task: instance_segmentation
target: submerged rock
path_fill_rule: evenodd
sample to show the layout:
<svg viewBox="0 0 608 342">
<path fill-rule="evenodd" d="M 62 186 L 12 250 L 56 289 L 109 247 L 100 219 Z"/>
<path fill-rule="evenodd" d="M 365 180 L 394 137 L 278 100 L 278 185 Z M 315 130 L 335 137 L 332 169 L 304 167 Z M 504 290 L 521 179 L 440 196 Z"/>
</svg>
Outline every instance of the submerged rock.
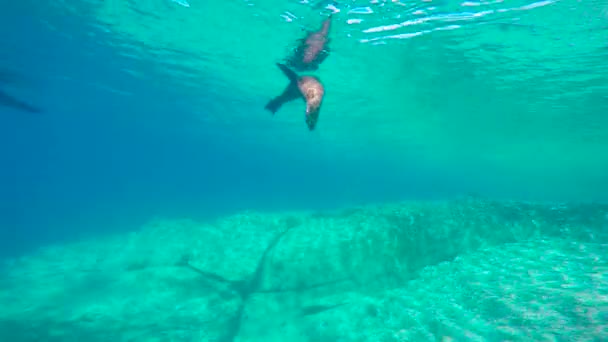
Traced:
<svg viewBox="0 0 608 342">
<path fill-rule="evenodd" d="M 188 220 L 156 221 L 133 233 L 44 248 L 37 253 L 5 262 L 0 282 L 0 341 L 136 341 L 147 340 L 170 341 L 432 341 L 444 338 L 458 340 L 527 340 L 608 338 L 604 316 L 608 313 L 607 205 L 504 202 L 468 199 L 456 201 L 416 202 L 363 207 L 327 213 L 271 215 L 247 212 L 214 222 L 200 223 Z"/>
</svg>

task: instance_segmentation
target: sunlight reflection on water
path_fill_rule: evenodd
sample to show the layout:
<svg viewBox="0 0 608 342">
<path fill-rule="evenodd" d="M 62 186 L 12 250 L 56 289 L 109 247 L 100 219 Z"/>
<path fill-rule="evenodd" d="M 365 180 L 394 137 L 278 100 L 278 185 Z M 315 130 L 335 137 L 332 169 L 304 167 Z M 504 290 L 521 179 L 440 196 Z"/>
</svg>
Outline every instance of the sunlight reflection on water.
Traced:
<svg viewBox="0 0 608 342">
<path fill-rule="evenodd" d="M 499 13 L 503 13 L 513 11 L 522 11 L 529 10 L 550 5 L 556 2 L 555 0 L 545 0 L 517 7 L 492 10 L 487 10 L 475 12 L 448 13 L 431 15 L 421 18 L 411 19 L 397 24 L 383 25 L 364 29 L 362 33 L 375 33 L 387 31 L 392 31 L 407 27 L 435 22 L 471 21 L 483 17 Z M 415 32 L 411 32 L 367 39 L 362 39 L 359 41 L 365 43 L 384 39 L 407 39 L 435 31 L 440 30 L 452 30 L 461 27 L 457 25 L 452 25 L 445 27 L 439 27 L 432 29 Z M 462 7 L 476 7 L 484 5 L 500 3 L 502 1 L 486 2 L 472 2 L 468 1 L 461 4 Z M 420 13 L 420 9 L 413 13 Z M 352 9 L 349 13 L 354 13 Z"/>
<path fill-rule="evenodd" d="M 170 0 L 173 2 L 185 7 L 190 7 L 190 4 L 186 1 L 188 0 Z"/>
</svg>

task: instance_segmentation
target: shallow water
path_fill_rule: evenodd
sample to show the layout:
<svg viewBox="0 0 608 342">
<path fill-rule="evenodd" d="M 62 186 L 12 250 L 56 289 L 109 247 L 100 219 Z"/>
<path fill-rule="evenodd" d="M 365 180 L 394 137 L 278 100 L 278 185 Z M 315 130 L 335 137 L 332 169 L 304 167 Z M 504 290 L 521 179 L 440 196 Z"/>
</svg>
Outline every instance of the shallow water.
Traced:
<svg viewBox="0 0 608 342">
<path fill-rule="evenodd" d="M 24 1 L 2 5 L 0 25 L 8 34 L 0 35 L 0 258 L 0 340 L 13 341 L 464 341 L 599 341 L 608 339 L 608 236 L 608 151 L 608 5 L 603 1 L 228 1 L 172 0 L 122 1 Z M 306 129 L 303 102 L 288 103 L 273 118 L 263 106 L 283 89 L 288 81 L 274 65 L 289 54 L 306 29 L 314 29 L 333 11 L 329 56 L 313 74 L 321 79 L 327 91 L 316 130 Z M 25 110 L 14 98 L 42 109 L 38 112 Z"/>
<path fill-rule="evenodd" d="M 608 54 L 606 6 L 602 1 L 498 1 L 482 2 L 430 1 L 410 2 L 362 1 L 311 4 L 306 2 L 242 1 L 215 3 L 192 2 L 188 8 L 161 1 L 137 3 L 111 1 L 94 7 L 91 19 L 110 32 L 113 45 L 120 46 L 121 51 L 152 59 L 175 77 L 175 82 L 189 84 L 199 92 L 213 90 L 218 98 L 230 97 L 235 110 L 201 113 L 205 120 L 215 120 L 240 127 L 265 125 L 266 117 L 236 108 L 245 105 L 259 108 L 269 96 L 281 88 L 282 76 L 271 65 L 286 54 L 303 27 L 312 28 L 318 26 L 324 12 L 336 11 L 332 30 L 332 55 L 317 73 L 327 85 L 328 93 L 319 131 L 319 139 L 348 150 L 366 148 L 387 150 L 396 155 L 403 149 L 439 162 L 467 158 L 502 167 L 535 171 L 550 167 L 573 168 L 578 172 L 599 176 L 591 170 L 606 169 L 606 116 L 608 88 L 606 58 Z M 310 136 L 293 133 L 302 128 L 294 124 L 303 119 L 294 111 L 276 117 L 281 123 L 282 138 L 301 143 Z M 259 132 L 251 131 L 251 139 L 265 141 Z"/>
</svg>

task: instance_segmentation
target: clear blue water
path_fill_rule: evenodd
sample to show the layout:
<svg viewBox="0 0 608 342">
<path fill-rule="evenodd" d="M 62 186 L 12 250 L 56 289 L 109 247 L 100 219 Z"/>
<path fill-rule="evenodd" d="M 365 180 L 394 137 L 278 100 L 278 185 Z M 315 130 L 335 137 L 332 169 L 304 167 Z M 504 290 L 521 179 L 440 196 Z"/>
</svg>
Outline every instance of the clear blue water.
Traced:
<svg viewBox="0 0 608 342">
<path fill-rule="evenodd" d="M 608 181 L 602 150 L 608 151 L 607 140 L 595 140 L 594 149 L 580 147 L 597 156 L 597 163 L 588 166 L 556 168 L 548 159 L 546 168 L 517 171 L 531 157 L 514 158 L 509 165 L 493 163 L 465 146 L 493 146 L 489 132 L 476 117 L 464 118 L 437 143 L 414 139 L 405 146 L 391 137 L 408 140 L 408 128 L 425 120 L 411 115 L 417 110 L 404 101 L 395 108 L 399 95 L 392 95 L 392 106 L 381 107 L 390 98 L 378 96 L 373 114 L 353 109 L 350 96 L 337 95 L 323 112 L 319 133 L 311 134 L 299 126 L 296 105 L 271 120 L 261 108 L 268 97 L 284 85 L 273 68 L 274 57 L 263 59 L 263 50 L 257 55 L 237 55 L 244 49 L 228 45 L 220 52 L 214 39 L 244 35 L 237 27 L 233 34 L 221 20 L 197 27 L 192 19 L 180 27 L 179 18 L 201 16 L 200 3 L 187 9 L 161 0 L 136 4 L 105 3 L 107 9 L 88 2 L 73 3 L 20 1 L 2 4 L 0 68 L 18 74 L 19 82 L 2 85 L 8 93 L 43 108 L 43 113 L 31 114 L 0 106 L 0 197 L 1 253 L 10 254 L 44 241 L 71 238 L 99 231 L 118 231 L 135 227 L 156 216 L 215 217 L 245 209 L 268 210 L 332 208 L 370 202 L 447 197 L 474 194 L 505 198 L 605 200 Z M 343 24 L 359 14 L 355 7 L 343 7 L 336 20 L 334 55 L 327 62 L 329 75 L 342 73 L 336 63 L 351 71 L 370 69 L 353 81 L 376 80 L 370 59 L 377 53 L 360 43 L 360 53 L 355 50 L 353 27 Z M 606 96 L 600 87 L 587 106 L 572 101 L 573 115 L 583 126 L 554 145 L 556 155 L 565 160 L 580 153 L 562 148 L 576 144 L 605 123 Z M 581 41 L 587 39 L 581 34 L 586 31 L 597 60 L 605 50 L 606 12 L 601 3 L 592 3 L 593 13 L 577 8 Z M 517 131 L 545 125 L 548 145 L 558 133 L 550 128 L 565 122 L 531 110 Z M 567 6 L 587 6 L 575 2 L 555 5 L 537 18 L 532 13 L 525 16 L 540 28 L 544 17 L 551 24 L 567 19 Z M 424 56 L 413 43 L 427 49 L 441 49 L 440 42 L 463 45 L 469 38 L 462 34 L 449 39 L 437 36 L 437 43 L 409 40 L 407 47 L 418 56 Z M 281 8 L 263 4 L 253 11 L 236 3 L 225 5 L 246 20 L 252 13 L 268 20 Z M 272 73 L 275 87 L 253 97 L 242 84 L 256 84 L 256 76 Z M 279 17 L 271 27 L 284 42 L 271 54 L 278 57 L 298 34 L 298 28 L 282 31 Z M 437 98 L 438 118 L 456 118 L 480 102 L 458 104 L 453 113 L 441 103 L 448 99 Z M 251 77 L 243 76 L 231 86 L 232 64 L 251 58 Z M 430 94 L 440 91 L 436 82 L 403 78 L 403 84 L 412 84 Z M 165 35 L 159 40 L 139 41 L 134 32 L 145 31 L 146 26 Z M 393 23 L 398 16 L 386 15 L 381 11 L 372 15 L 374 28 Z M 318 7 L 297 7 L 309 27 L 314 26 Z M 511 144 L 527 152 L 535 148 L 534 142 L 518 141 L 517 134 Z M 509 32 L 482 28 L 499 44 Z M 462 73 L 459 58 L 439 65 L 453 65 L 454 77 Z M 454 145 L 453 159 L 432 158 Z M 330 88 L 357 89 L 358 83 L 340 85 L 329 79 Z M 606 72 L 605 67 L 587 70 L 596 79 Z M 381 127 L 397 118 L 387 139 Z M 459 9 L 455 4 L 440 3 L 443 13 Z M 563 38 L 582 46 L 570 29 Z M 377 72 L 405 72 L 398 65 Z M 544 131 L 537 130 L 533 141 L 543 141 Z M 190 62 L 207 58 L 199 69 Z M 397 58 L 406 54 L 386 48 Z M 174 34 L 175 47 L 165 43 Z M 430 50 L 427 57 L 435 59 L 440 56 Z M 483 85 L 474 83 L 464 86 L 482 89 Z M 221 4 L 208 10 L 225 10 Z M 400 45 L 389 38 L 389 47 Z M 378 39 L 366 35 L 358 40 Z M 196 32 L 205 32 L 197 42 Z M 492 63 L 482 71 L 492 72 Z M 425 7 L 414 7 L 408 15 Z M 525 95 L 511 99 L 525 101 Z M 293 11 L 293 2 L 284 6 Z M 475 6 L 459 7 L 476 11 Z M 459 146 L 469 140 L 472 145 Z M 530 57 L 530 68 L 536 60 Z"/>
<path fill-rule="evenodd" d="M 222 341 L 342 341 L 579 340 L 606 340 L 607 292 L 608 158 L 608 5 L 603 1 L 322 1 L 318 2 L 265 0 L 207 2 L 195 0 L 99 1 L 6 1 L 0 7 L 0 298 L 0 341 L 60 341 L 80 337 L 88 341 L 131 340 Z M 288 84 L 274 64 L 289 53 L 305 28 L 315 28 L 329 11 L 334 11 L 330 57 L 313 74 L 322 79 L 327 92 L 318 127 L 311 133 L 304 124 L 303 103 L 290 103 L 272 118 L 263 105 Z M 41 109 L 37 114 L 17 108 L 17 99 Z"/>
</svg>

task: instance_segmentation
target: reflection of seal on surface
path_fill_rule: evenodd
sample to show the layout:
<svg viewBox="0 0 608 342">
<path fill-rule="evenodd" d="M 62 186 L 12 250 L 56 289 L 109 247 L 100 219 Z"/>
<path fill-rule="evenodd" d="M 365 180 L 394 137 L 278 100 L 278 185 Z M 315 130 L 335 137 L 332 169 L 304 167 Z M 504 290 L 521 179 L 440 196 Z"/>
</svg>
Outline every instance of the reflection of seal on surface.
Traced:
<svg viewBox="0 0 608 342">
<path fill-rule="evenodd" d="M 310 70 L 316 70 L 319 66 L 329 54 L 329 47 L 327 46 L 330 40 L 328 37 L 329 31 L 331 24 L 331 14 L 327 19 L 323 21 L 321 28 L 317 31 L 309 32 L 306 38 L 299 40 L 300 43 L 291 57 L 286 60 L 287 64 L 299 71 Z"/>
<path fill-rule="evenodd" d="M 283 64 L 277 63 L 277 65 L 289 79 L 290 83 L 285 89 L 282 94 L 272 99 L 264 108 L 268 110 L 274 115 L 280 108 L 283 104 L 302 97 L 306 102 L 306 120 L 309 130 L 314 130 L 319 116 L 320 109 L 324 95 L 324 88 L 319 79 L 313 76 L 299 76 Z"/>
</svg>

